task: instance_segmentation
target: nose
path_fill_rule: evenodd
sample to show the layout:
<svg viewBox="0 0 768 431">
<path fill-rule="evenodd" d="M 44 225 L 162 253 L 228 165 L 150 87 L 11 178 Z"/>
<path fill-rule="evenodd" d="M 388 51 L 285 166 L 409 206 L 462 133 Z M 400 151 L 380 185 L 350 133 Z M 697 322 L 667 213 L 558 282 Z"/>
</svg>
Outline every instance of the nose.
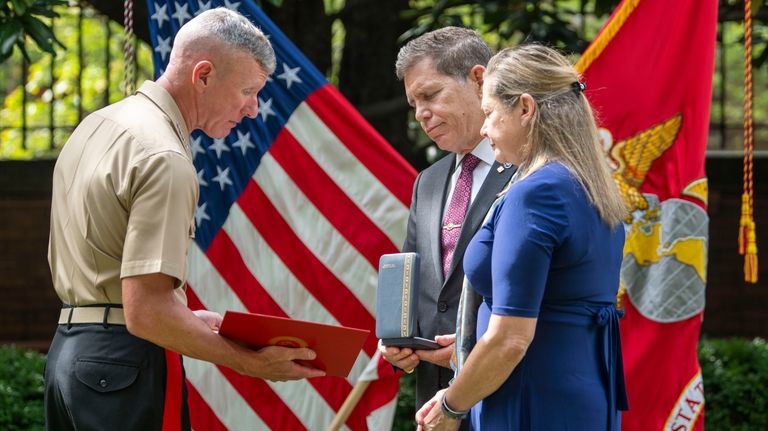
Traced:
<svg viewBox="0 0 768 431">
<path fill-rule="evenodd" d="M 415 117 L 417 121 L 421 123 L 425 121 L 431 117 L 431 112 L 426 104 L 417 102 L 415 105 Z"/>
<path fill-rule="evenodd" d="M 487 138 L 487 120 L 488 119 L 484 120 L 480 130 L 480 134 L 485 137 Z"/>
<path fill-rule="evenodd" d="M 258 97 L 259 96 L 255 95 L 247 99 L 241 111 L 243 115 L 249 117 L 247 118 L 255 119 L 258 112 Z"/>
</svg>

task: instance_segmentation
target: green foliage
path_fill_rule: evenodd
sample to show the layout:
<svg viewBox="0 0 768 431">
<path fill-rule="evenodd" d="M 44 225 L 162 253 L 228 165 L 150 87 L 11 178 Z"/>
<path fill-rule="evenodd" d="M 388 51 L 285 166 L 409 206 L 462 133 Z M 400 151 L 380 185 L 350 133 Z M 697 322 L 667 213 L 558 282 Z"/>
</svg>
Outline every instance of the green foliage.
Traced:
<svg viewBox="0 0 768 431">
<path fill-rule="evenodd" d="M 0 48 L 14 53 L 0 67 L 0 94 L 6 98 L 0 107 L 0 159 L 53 158 L 81 118 L 96 109 L 121 98 L 123 94 L 122 27 L 113 21 L 108 24 L 112 37 L 107 39 L 106 20 L 89 8 L 85 8 L 82 23 L 82 67 L 78 34 L 80 6 L 51 6 L 63 4 L 63 0 L 0 0 Z M 408 0 L 410 9 L 399 17 L 412 28 L 401 36 L 400 43 L 437 27 L 452 24 L 478 28 L 494 50 L 526 41 L 540 41 L 572 53 L 582 52 L 620 0 L 550 0 L 545 2 L 526 0 Z M 716 59 L 708 149 L 740 150 L 742 145 L 743 67 L 743 0 L 719 0 L 719 37 L 722 41 Z M 764 22 L 768 6 L 764 0 L 754 0 L 752 4 L 754 13 L 753 42 L 755 143 L 758 150 L 763 149 L 768 141 L 768 129 L 762 120 L 768 107 L 768 97 L 761 97 L 768 85 L 765 80 L 768 61 L 768 25 Z M 339 85 L 345 39 L 359 36 L 347 32 L 340 17 L 354 13 L 361 4 L 375 5 L 374 1 L 352 2 L 341 0 L 324 0 L 327 16 L 333 19 L 331 83 Z M 55 24 L 53 33 L 66 49 L 58 51 L 55 56 L 32 49 L 34 38 L 18 39 L 20 19 L 7 18 L 17 16 L 21 10 L 28 14 L 38 10 L 37 18 L 45 25 Z M 406 124 L 407 134 L 402 135 L 413 144 L 407 149 L 398 149 L 411 161 L 411 154 L 426 154 L 424 159 L 432 161 L 443 155 L 412 119 Z M 137 49 L 137 83 L 152 77 L 151 47 L 139 42 Z M 400 136 L 397 124 L 381 131 L 385 137 Z M 23 54 L 13 46 L 27 46 L 28 66 L 22 63 Z M 283 0 L 259 0 L 260 4 L 282 6 Z M 370 55 L 395 55 L 394 51 L 373 50 Z M 25 73 L 29 80 L 26 93 L 21 86 Z M 349 52 L 349 57 L 368 54 Z M 21 132 L 23 118 L 26 133 Z"/>
<path fill-rule="evenodd" d="M 0 66 L 0 91 L 5 97 L 0 108 L 0 159 L 54 158 L 68 138 L 72 130 L 85 115 L 108 104 L 120 100 L 124 94 L 123 28 L 118 24 L 98 15 L 92 8 L 84 8 L 80 19 L 80 7 L 58 7 L 54 10 L 58 16 L 54 30 L 57 37 L 66 49 L 53 54 L 31 53 L 29 61 L 25 63 L 19 54 L 15 54 L 5 63 Z M 153 72 L 152 67 L 151 48 L 140 41 L 137 46 L 137 82 L 152 78 Z M 22 121 L 27 131 L 26 136 L 22 136 Z M 82 38 L 77 38 L 82 30 Z M 21 85 L 26 78 L 26 86 Z"/>
<path fill-rule="evenodd" d="M 705 388 L 706 405 L 705 410 L 705 427 L 710 430 L 753 431 L 768 429 L 768 373 L 768 343 L 761 339 L 747 340 L 742 338 L 722 339 L 702 338 L 699 344 L 699 356 Z M 35 430 L 43 428 L 43 384 L 44 356 L 34 352 L 11 347 L 0 347 L 0 430 Z M 415 400 L 415 374 L 406 374 L 401 378 L 393 431 L 410 431 L 414 429 Z"/>
<path fill-rule="evenodd" d="M 713 90 L 711 110 L 711 121 L 713 125 L 720 123 L 730 126 L 725 128 L 722 136 L 719 130 L 712 129 L 708 143 L 708 149 L 716 149 L 741 151 L 744 143 L 743 125 L 744 75 L 744 64 L 743 23 L 726 21 L 719 23 L 718 36 L 723 43 L 717 45 L 715 60 L 716 72 L 713 77 Z M 768 97 L 763 96 L 768 90 L 768 82 L 765 68 L 760 70 L 768 53 L 768 26 L 755 22 L 753 39 L 756 46 L 753 51 L 753 105 L 755 126 L 753 138 L 759 150 L 761 143 L 768 142 L 768 128 L 764 127 L 765 114 L 768 110 Z M 763 54 L 757 55 L 761 49 Z M 722 69 L 727 73 L 719 73 Z"/>
<path fill-rule="evenodd" d="M 39 353 L 12 347 L 2 346 L 0 350 L 0 429 L 8 431 L 23 430 L 42 430 L 44 426 L 43 403 L 43 377 L 45 357 Z"/>
<path fill-rule="evenodd" d="M 415 393 L 415 374 L 404 374 L 400 379 L 400 386 L 392 431 L 413 431 L 415 428 L 415 406 L 416 402 Z"/>
<path fill-rule="evenodd" d="M 281 7 L 282 6 L 283 0 L 265 0 L 266 2 L 271 4 L 277 7 Z M 256 1 L 260 4 L 261 4 L 261 1 L 259 0 Z"/>
<path fill-rule="evenodd" d="M 768 343 L 762 339 L 749 340 L 741 338 L 721 339 L 701 338 L 698 355 L 704 383 L 706 404 L 705 409 L 705 428 L 709 430 L 750 431 L 768 431 Z M 393 427 L 393 431 L 410 431 L 414 429 L 415 399 L 415 374 L 402 376 Z"/>
<path fill-rule="evenodd" d="M 747 431 L 768 429 L 768 362 L 768 345 L 765 340 L 759 339 L 750 340 L 742 339 L 704 339 L 699 343 L 699 360 L 701 365 L 705 391 L 706 406 L 705 411 L 705 428 L 712 430 Z"/>
<path fill-rule="evenodd" d="M 463 0 L 412 0 L 412 8 L 404 17 L 414 22 L 414 26 L 401 37 L 406 40 L 433 29 L 448 25 L 467 26 L 475 28 L 491 38 L 490 42 L 496 49 L 526 41 L 539 41 L 575 54 L 582 52 L 594 36 L 607 15 L 617 6 L 620 0 L 554 0 L 547 2 L 537 2 L 526 0 L 505 0 L 489 1 Z"/>
<path fill-rule="evenodd" d="M 0 4 L 0 64 L 12 55 L 14 46 L 18 47 L 25 58 L 30 59 L 25 47 L 26 36 L 30 37 L 40 49 L 53 55 L 55 45 L 63 46 L 56 38 L 50 26 L 42 21 L 39 17 L 53 18 L 59 15 L 53 11 L 53 6 L 62 6 L 68 3 L 63 0 L 3 0 Z"/>
</svg>

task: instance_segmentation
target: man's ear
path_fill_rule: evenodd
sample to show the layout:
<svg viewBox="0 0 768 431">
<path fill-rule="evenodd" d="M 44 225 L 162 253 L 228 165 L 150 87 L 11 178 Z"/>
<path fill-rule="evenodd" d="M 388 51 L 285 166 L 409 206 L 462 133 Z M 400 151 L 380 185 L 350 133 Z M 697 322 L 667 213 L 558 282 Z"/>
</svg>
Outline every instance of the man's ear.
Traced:
<svg viewBox="0 0 768 431">
<path fill-rule="evenodd" d="M 483 78 L 485 70 L 485 67 L 481 65 L 474 65 L 470 70 L 468 76 L 468 80 L 474 85 L 476 85 L 476 88 L 479 92 L 479 94 L 482 94 L 482 90 Z"/>
<path fill-rule="evenodd" d="M 201 60 L 194 65 L 192 72 L 192 83 L 194 88 L 201 92 L 205 90 L 210 84 L 210 79 L 215 73 L 215 66 L 208 60 Z"/>
<path fill-rule="evenodd" d="M 524 93 L 519 96 L 519 103 L 521 107 L 521 114 L 520 119 L 522 127 L 527 127 L 531 122 L 534 117 L 537 107 L 533 98 L 530 94 Z"/>
</svg>

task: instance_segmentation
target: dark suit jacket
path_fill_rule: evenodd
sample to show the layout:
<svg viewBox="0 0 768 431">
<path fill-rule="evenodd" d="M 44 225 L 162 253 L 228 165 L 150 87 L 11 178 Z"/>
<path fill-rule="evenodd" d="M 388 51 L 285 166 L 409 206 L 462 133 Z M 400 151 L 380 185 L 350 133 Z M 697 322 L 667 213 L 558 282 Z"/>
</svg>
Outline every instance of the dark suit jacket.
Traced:
<svg viewBox="0 0 768 431">
<path fill-rule="evenodd" d="M 451 334 L 455 332 L 457 310 L 464 276 L 463 257 L 467 245 L 478 229 L 496 196 L 509 181 L 515 169 L 505 169 L 500 174 L 497 169 L 500 165 L 495 162 L 467 212 L 453 257 L 450 271 L 445 281 L 442 269 L 441 244 L 441 229 L 444 205 L 448 191 L 449 180 L 456 166 L 456 154 L 449 154 L 419 174 L 415 182 L 403 252 L 418 252 L 420 256 L 420 294 L 418 300 L 417 327 L 418 336 L 429 339 L 440 334 Z M 446 387 L 453 376 L 453 371 L 423 361 L 416 369 L 416 398 L 418 409 L 439 390 Z"/>
</svg>

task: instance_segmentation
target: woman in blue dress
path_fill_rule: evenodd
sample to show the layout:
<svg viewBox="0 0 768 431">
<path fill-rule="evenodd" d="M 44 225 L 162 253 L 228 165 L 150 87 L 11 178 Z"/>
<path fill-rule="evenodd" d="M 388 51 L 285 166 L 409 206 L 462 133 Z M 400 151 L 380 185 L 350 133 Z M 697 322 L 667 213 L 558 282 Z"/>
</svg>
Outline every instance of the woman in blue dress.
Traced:
<svg viewBox="0 0 768 431">
<path fill-rule="evenodd" d="M 477 316 L 477 342 L 452 385 L 423 406 L 415 416 L 421 430 L 454 430 L 471 409 L 470 420 L 474 430 L 620 430 L 620 411 L 627 408 L 621 359 L 618 321 L 620 314 L 615 308 L 624 239 L 622 220 L 626 215 L 625 207 L 610 174 L 598 138 L 594 117 L 577 73 L 565 57 L 551 48 L 533 44 L 503 50 L 492 58 L 484 75 L 482 105 L 486 118 L 481 132 L 491 140 L 497 161 L 518 164 L 518 173 L 470 244 L 464 259 L 465 274 L 475 290 L 484 298 Z"/>
</svg>

